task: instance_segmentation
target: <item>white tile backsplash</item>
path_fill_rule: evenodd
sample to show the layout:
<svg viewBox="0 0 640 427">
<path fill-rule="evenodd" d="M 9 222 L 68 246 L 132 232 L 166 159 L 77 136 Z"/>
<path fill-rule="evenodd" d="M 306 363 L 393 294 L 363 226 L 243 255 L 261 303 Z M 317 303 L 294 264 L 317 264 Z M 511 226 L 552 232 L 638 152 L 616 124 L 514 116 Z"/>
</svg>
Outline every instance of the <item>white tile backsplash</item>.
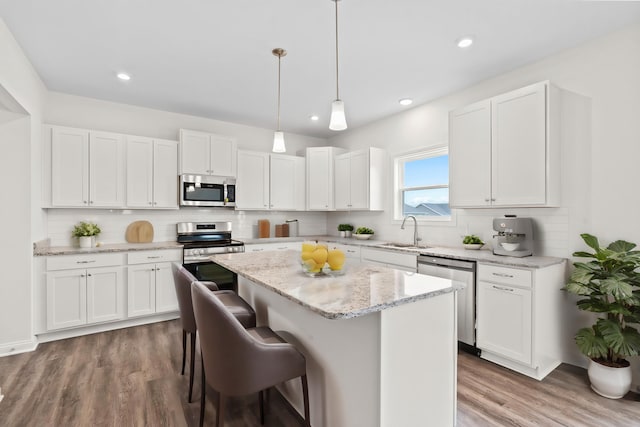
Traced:
<svg viewBox="0 0 640 427">
<path fill-rule="evenodd" d="M 325 212 L 307 212 L 235 211 L 226 209 L 186 208 L 185 209 L 164 211 L 156 210 L 143 211 L 139 210 L 103 210 L 93 209 L 89 210 L 71 209 L 49 209 L 47 215 L 47 235 L 51 240 L 51 246 L 66 246 L 75 244 L 75 240 L 71 236 L 71 232 L 75 224 L 80 221 L 89 221 L 97 223 L 102 231 L 97 241 L 108 243 L 125 243 L 125 232 L 128 225 L 133 221 L 144 220 L 151 222 L 154 228 L 154 241 L 176 241 L 176 222 L 232 221 L 232 236 L 237 239 L 257 237 L 255 230 L 258 219 L 268 219 L 271 223 L 271 236 L 274 236 L 275 225 L 283 223 L 288 219 L 299 219 L 299 235 L 305 235 L 326 234 L 327 219 Z"/>
</svg>

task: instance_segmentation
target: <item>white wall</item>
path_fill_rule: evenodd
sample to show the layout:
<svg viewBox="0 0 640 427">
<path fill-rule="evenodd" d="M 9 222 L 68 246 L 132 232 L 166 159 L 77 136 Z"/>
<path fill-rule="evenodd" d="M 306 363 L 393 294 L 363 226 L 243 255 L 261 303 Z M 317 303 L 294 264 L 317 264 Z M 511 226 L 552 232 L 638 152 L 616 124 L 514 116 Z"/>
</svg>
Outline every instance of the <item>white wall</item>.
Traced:
<svg viewBox="0 0 640 427">
<path fill-rule="evenodd" d="M 19 113 L 19 117 L 11 118 L 9 114 L 3 114 L 3 122 L 0 126 L 0 175 L 2 179 L 0 222 L 4 227 L 2 244 L 0 248 L 0 268 L 2 275 L 0 282 L 0 355 L 15 353 L 33 348 L 31 299 L 32 295 L 32 243 L 34 235 L 42 235 L 42 217 L 31 209 L 33 199 L 40 200 L 38 171 L 32 169 L 32 157 L 38 149 L 41 138 L 41 113 L 46 89 L 3 21 L 0 20 L 0 108 Z M 36 184 L 31 180 L 35 176 Z"/>
<path fill-rule="evenodd" d="M 584 123 L 584 136 L 569 147 L 563 147 L 563 206 L 556 209 L 512 209 L 457 210 L 455 223 L 450 226 L 420 226 L 420 233 L 428 243 L 455 245 L 460 243 L 459 237 L 468 231 L 479 234 L 486 239 L 491 235 L 490 218 L 508 213 L 534 217 L 538 229 L 535 237 L 543 242 L 539 245 L 540 253 L 570 258 L 573 251 L 586 249 L 579 236 L 580 232 L 589 232 L 607 243 L 618 238 L 640 243 L 640 228 L 637 224 L 637 215 L 640 210 L 640 198 L 636 197 L 640 154 L 640 54 L 640 23 L 617 32 L 473 86 L 466 89 L 367 126 L 342 133 L 331 140 L 332 145 L 354 149 L 370 146 L 387 147 L 393 155 L 447 142 L 447 114 L 449 110 L 539 81 L 549 80 L 563 89 L 590 97 L 591 120 Z M 401 232 L 390 211 L 383 213 L 367 213 L 355 214 L 333 213 L 328 216 L 328 228 L 333 234 L 339 222 L 351 222 L 372 227 L 385 239 L 410 241 L 412 230 Z M 565 328 L 565 361 L 584 365 L 587 360 L 576 351 L 572 336 L 585 319 L 568 298 L 563 325 L 557 326 Z M 640 367 L 636 366 L 633 381 L 640 385 Z"/>
</svg>

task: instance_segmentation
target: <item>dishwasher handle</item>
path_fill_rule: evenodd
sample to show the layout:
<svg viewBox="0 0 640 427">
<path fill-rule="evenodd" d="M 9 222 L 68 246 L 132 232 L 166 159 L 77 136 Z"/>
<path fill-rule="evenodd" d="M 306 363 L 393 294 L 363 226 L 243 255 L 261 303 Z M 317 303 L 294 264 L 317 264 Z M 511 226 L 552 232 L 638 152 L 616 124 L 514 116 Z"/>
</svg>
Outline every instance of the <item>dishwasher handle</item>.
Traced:
<svg viewBox="0 0 640 427">
<path fill-rule="evenodd" d="M 424 255 L 418 255 L 418 264 L 438 266 L 455 269 L 469 271 L 475 271 L 476 263 L 473 261 L 466 261 L 454 259 L 446 258 Z"/>
</svg>

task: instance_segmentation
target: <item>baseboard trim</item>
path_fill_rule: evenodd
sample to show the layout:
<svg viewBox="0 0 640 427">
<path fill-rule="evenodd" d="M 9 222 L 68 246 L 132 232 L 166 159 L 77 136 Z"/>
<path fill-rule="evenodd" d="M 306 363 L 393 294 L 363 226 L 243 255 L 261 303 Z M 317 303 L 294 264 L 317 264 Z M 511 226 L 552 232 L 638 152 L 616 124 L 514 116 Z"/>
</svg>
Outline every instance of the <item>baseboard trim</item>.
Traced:
<svg viewBox="0 0 640 427">
<path fill-rule="evenodd" d="M 22 353 L 34 351 L 37 348 L 38 344 L 36 337 L 33 337 L 31 340 L 19 341 L 0 345 L 0 357 L 4 357 Z"/>
<path fill-rule="evenodd" d="M 42 343 L 76 337 L 114 330 L 126 328 L 175 319 L 179 318 L 179 312 L 170 312 L 147 317 L 134 318 L 116 322 L 92 325 L 83 327 L 43 333 L 37 336 L 38 342 Z"/>
</svg>

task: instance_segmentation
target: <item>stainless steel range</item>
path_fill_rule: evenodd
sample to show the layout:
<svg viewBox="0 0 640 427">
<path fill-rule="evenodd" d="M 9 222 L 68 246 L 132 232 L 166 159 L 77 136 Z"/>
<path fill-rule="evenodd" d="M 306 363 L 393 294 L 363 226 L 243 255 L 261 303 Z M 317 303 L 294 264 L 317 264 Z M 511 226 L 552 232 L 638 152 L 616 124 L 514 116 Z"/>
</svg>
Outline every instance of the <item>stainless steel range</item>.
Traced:
<svg viewBox="0 0 640 427">
<path fill-rule="evenodd" d="M 228 289 L 237 290 L 237 277 L 234 273 L 215 263 L 209 257 L 214 254 L 244 252 L 244 242 L 232 240 L 232 227 L 231 222 L 210 222 L 204 223 L 184 222 L 177 224 L 177 242 L 184 244 L 183 255 L 183 265 L 199 280 L 215 282 L 221 289 Z"/>
</svg>

